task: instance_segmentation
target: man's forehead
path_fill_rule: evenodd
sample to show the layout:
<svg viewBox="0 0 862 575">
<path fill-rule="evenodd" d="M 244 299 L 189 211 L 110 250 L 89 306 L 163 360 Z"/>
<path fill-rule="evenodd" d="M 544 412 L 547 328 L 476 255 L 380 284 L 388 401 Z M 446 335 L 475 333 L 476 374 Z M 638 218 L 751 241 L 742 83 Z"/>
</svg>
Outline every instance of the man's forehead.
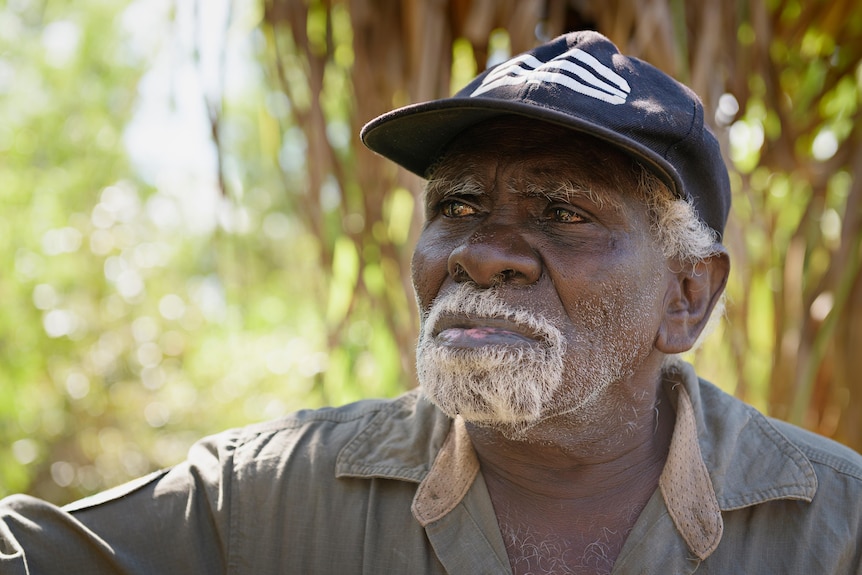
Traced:
<svg viewBox="0 0 862 575">
<path fill-rule="evenodd" d="M 639 171 L 634 160 L 614 147 L 593 137 L 556 125 L 511 116 L 484 122 L 460 134 L 453 142 L 429 174 L 430 183 L 443 178 L 451 183 L 478 178 L 489 169 L 520 181 L 506 182 L 512 185 L 516 184 L 525 192 L 527 187 L 546 191 L 591 192 L 603 191 L 617 193 L 633 192 L 637 188 Z"/>
<path fill-rule="evenodd" d="M 620 193 L 588 178 L 569 177 L 564 173 L 550 171 L 541 169 L 520 171 L 516 170 L 510 177 L 501 180 L 491 178 L 477 170 L 465 169 L 449 172 L 444 167 L 426 184 L 426 202 L 434 203 L 443 198 L 455 196 L 461 197 L 488 195 L 494 189 L 521 196 L 543 198 L 550 201 L 569 202 L 587 200 L 598 206 L 621 207 Z M 475 164 L 467 165 L 475 168 Z"/>
</svg>

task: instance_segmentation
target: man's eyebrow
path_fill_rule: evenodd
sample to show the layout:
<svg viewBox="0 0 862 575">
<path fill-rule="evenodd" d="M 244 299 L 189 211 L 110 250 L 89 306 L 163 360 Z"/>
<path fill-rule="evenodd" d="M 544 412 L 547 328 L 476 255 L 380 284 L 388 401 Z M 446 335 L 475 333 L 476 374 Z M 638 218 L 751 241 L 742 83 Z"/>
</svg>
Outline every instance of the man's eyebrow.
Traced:
<svg viewBox="0 0 862 575">
<path fill-rule="evenodd" d="M 577 199 L 585 199 L 600 207 L 606 205 L 617 206 L 616 202 L 606 194 L 597 191 L 592 187 L 569 179 L 550 176 L 546 177 L 532 177 L 521 186 L 520 192 L 530 196 L 544 197 L 549 200 L 569 203 Z"/>
<path fill-rule="evenodd" d="M 593 187 L 570 178 L 551 172 L 541 170 L 526 175 L 522 181 L 510 183 L 510 188 L 513 192 L 533 197 L 541 197 L 551 201 L 569 203 L 579 199 L 588 201 L 599 207 L 607 206 L 620 208 L 621 204 L 614 198 Z M 477 178 L 466 169 L 454 170 L 442 169 L 432 175 L 425 185 L 425 201 L 427 205 L 433 205 L 448 197 L 482 196 L 488 192 Z"/>
<path fill-rule="evenodd" d="M 481 195 L 486 193 L 483 187 L 476 178 L 469 175 L 465 175 L 461 177 L 453 177 L 446 174 L 435 175 L 427 182 L 425 189 L 425 199 L 426 203 L 433 204 L 447 197 L 456 196 L 474 196 Z"/>
</svg>

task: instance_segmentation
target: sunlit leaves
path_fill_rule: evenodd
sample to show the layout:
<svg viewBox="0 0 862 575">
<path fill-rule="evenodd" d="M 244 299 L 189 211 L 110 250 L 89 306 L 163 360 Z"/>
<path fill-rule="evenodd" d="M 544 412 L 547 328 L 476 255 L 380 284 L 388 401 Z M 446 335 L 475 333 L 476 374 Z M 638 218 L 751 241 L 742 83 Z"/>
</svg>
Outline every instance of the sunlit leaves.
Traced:
<svg viewBox="0 0 862 575">
<path fill-rule="evenodd" d="M 0 10 L 0 88 L 11 95 L 0 100 L 0 144 L 4 158 L 0 165 L 0 257 L 7 275 L 0 288 L 5 307 L 0 315 L 0 479 L 0 495 L 22 489 L 61 502 L 181 460 L 191 442 L 210 432 L 283 414 L 289 410 L 342 401 L 341 396 L 319 384 L 329 365 L 323 308 L 327 302 L 319 273 L 319 243 L 286 208 L 298 189 L 285 190 L 272 150 L 261 154 L 269 121 L 262 86 L 246 73 L 245 90 L 225 89 L 231 113 L 221 118 L 228 197 L 221 197 L 210 179 L 201 179 L 179 162 L 153 172 L 156 148 L 135 148 L 138 172 L 131 169 L 124 144 L 148 138 L 165 149 L 182 151 L 185 125 L 174 125 L 175 131 L 160 132 L 152 126 L 170 116 L 151 107 L 173 88 L 170 75 L 154 73 L 151 60 L 159 51 L 158 33 L 130 38 L 121 23 L 165 18 L 163 3 L 141 13 L 142 3 L 82 2 L 72 6 L 53 5 L 38 18 L 42 3 L 18 1 Z M 284 157 L 299 160 L 292 170 L 300 182 L 306 164 L 301 142 L 298 150 L 285 149 Z M 272 97 L 268 108 L 283 119 L 294 103 Z M 340 203 L 340 191 L 329 195 L 329 210 Z M 16 82 L 13 90 L 4 71 L 12 67 Z M 202 157 L 193 153 L 181 157 L 195 163 Z M 250 54 L 243 65 L 257 69 Z M 380 376 L 368 366 L 363 377 Z M 211 147 L 206 130 L 200 141 Z M 332 88 L 344 92 L 343 79 Z"/>
<path fill-rule="evenodd" d="M 359 260 L 354 244 L 345 237 L 337 239 L 335 246 L 327 311 L 326 317 L 329 323 L 336 324 L 344 320 L 351 306 L 359 271 Z"/>
<path fill-rule="evenodd" d="M 849 393 L 859 393 L 853 379 L 855 355 L 849 348 L 855 344 L 834 336 L 850 337 L 853 314 L 858 314 L 858 302 L 848 300 L 862 260 L 857 247 L 860 238 L 857 191 L 859 146 L 858 117 L 861 98 L 859 35 L 862 12 L 856 5 L 778 0 L 768 3 L 770 21 L 741 22 L 738 37 L 746 40 L 744 52 L 752 57 L 756 72 L 748 75 L 748 94 L 729 130 L 730 156 L 739 175 L 734 177 L 734 204 L 730 235 L 737 243 L 735 274 L 730 283 L 730 320 L 737 329 L 743 321 L 747 330 L 729 333 L 736 350 L 737 393 L 776 415 L 858 445 L 860 435 L 851 419 L 842 420 Z"/>
</svg>

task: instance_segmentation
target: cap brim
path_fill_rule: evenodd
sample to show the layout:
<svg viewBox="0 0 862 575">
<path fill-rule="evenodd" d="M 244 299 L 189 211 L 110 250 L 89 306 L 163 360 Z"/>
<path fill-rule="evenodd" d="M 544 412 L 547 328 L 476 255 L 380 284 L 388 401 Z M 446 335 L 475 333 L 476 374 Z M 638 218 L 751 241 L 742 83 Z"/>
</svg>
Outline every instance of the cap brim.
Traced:
<svg viewBox="0 0 862 575">
<path fill-rule="evenodd" d="M 685 198 L 684 188 L 674 167 L 650 149 L 637 141 L 581 118 L 532 104 L 477 97 L 439 100 L 411 105 L 397 109 L 376 118 L 364 126 L 360 135 L 363 142 L 369 149 L 395 162 L 410 171 L 424 178 L 428 177 L 428 170 L 457 135 L 470 127 L 490 118 L 510 114 L 518 115 L 563 126 L 598 138 L 612 144 L 641 162 L 665 182 L 678 197 Z"/>
</svg>

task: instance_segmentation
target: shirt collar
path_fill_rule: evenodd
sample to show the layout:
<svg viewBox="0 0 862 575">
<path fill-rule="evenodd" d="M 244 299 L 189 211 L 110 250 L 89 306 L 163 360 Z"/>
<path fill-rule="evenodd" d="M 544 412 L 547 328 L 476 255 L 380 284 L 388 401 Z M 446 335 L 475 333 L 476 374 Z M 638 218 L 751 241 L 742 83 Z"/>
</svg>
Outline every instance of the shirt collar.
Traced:
<svg viewBox="0 0 862 575">
<path fill-rule="evenodd" d="M 722 511 L 729 511 L 778 499 L 812 500 L 817 489 L 817 479 L 811 462 L 758 411 L 697 377 L 691 365 L 675 360 L 668 363 L 664 375 L 665 385 L 676 412 L 675 427 L 666 463 L 659 482 L 659 487 L 670 517 L 691 551 L 702 560 L 709 556 L 719 544 L 723 530 Z"/>
<path fill-rule="evenodd" d="M 809 460 L 760 413 L 698 378 L 690 365 L 678 361 L 667 366 L 665 382 L 676 411 L 676 422 L 667 461 L 659 482 L 659 489 L 670 517 L 691 551 L 703 560 L 718 546 L 723 531 L 722 512 L 779 499 L 812 500 L 817 487 L 816 475 Z M 411 509 L 423 527 L 442 518 L 461 502 L 479 473 L 479 463 L 462 420 L 458 417 L 453 423 L 416 392 L 411 392 L 378 413 L 371 421 L 340 453 L 337 463 L 337 476 L 380 477 L 420 482 Z"/>
<path fill-rule="evenodd" d="M 670 516 L 689 548 L 702 560 L 713 552 L 720 541 L 723 529 L 720 508 L 699 447 L 693 408 L 684 386 L 673 386 L 676 398 L 676 423 L 667 461 L 659 482 L 659 486 Z M 454 508 L 466 494 L 480 467 L 463 421 L 459 416 L 453 426 L 429 473 L 419 486 L 412 505 L 413 514 L 423 526 L 436 521 Z"/>
<path fill-rule="evenodd" d="M 671 385 L 668 394 L 675 405 L 676 415 L 675 426 L 666 462 L 659 480 L 659 488 L 673 522 L 688 546 L 697 557 L 704 559 L 714 551 L 720 541 L 723 530 L 721 512 L 712 482 L 701 453 L 694 410 L 685 385 Z"/>
<path fill-rule="evenodd" d="M 420 394 L 416 389 L 390 402 L 384 404 L 370 420 L 340 451 L 336 461 L 336 477 L 385 478 L 419 483 L 426 477 L 449 434 L 451 420 Z"/>
<path fill-rule="evenodd" d="M 473 448 L 463 419 L 459 416 L 455 419 L 452 428 L 429 473 L 421 483 L 414 498 L 411 510 L 416 518 L 423 527 L 441 518 L 453 509 L 467 493 L 480 469 L 480 464 Z"/>
<path fill-rule="evenodd" d="M 683 388 L 689 397 L 695 422 L 702 459 L 709 473 L 720 509 L 729 511 L 780 499 L 812 501 L 817 489 L 817 478 L 813 465 L 798 447 L 779 431 L 769 419 L 752 407 L 725 393 L 710 383 L 697 378 L 692 365 L 679 361 L 670 365 L 666 371 L 666 380 L 671 387 Z"/>
</svg>

